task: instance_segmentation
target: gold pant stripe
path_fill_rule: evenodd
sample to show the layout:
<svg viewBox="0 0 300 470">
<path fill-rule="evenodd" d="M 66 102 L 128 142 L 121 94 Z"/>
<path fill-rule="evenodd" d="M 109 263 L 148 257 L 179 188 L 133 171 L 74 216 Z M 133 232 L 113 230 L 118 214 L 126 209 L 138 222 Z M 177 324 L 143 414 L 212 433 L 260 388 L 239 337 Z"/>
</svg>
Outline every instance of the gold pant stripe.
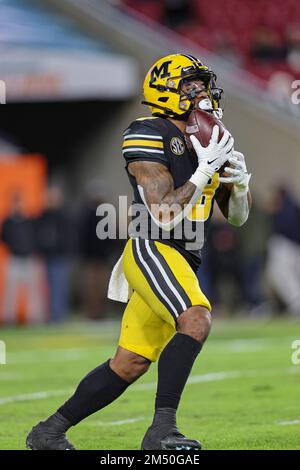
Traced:
<svg viewBox="0 0 300 470">
<path fill-rule="evenodd" d="M 158 251 L 153 241 L 139 239 L 135 239 L 132 244 L 135 260 L 140 268 L 152 289 L 155 294 L 169 311 L 172 316 L 176 319 L 182 311 L 186 310 L 191 306 L 191 302 L 168 266 L 163 257 Z M 168 273 L 165 264 L 169 268 Z"/>
</svg>

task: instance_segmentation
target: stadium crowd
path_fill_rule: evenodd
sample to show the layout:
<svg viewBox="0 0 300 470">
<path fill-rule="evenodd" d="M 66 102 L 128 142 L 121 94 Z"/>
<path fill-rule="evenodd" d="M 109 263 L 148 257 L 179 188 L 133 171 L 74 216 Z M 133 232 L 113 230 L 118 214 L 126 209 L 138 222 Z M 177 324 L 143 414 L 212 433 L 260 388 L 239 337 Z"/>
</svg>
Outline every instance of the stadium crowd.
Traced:
<svg viewBox="0 0 300 470">
<path fill-rule="evenodd" d="M 65 202 L 65 196 L 61 186 L 50 186 L 46 192 L 43 211 L 36 217 L 29 216 L 26 211 L 22 194 L 17 192 L 12 195 L 8 214 L 1 222 L 1 241 L 9 252 L 9 256 L 6 266 L 2 302 L 2 322 L 6 324 L 15 324 L 18 320 L 19 297 L 21 292 L 26 292 L 26 318 L 29 323 L 38 323 L 50 321 L 56 323 L 64 321 L 69 317 L 71 310 L 78 309 L 83 312 L 87 318 L 96 320 L 104 317 L 107 309 L 106 294 L 111 265 L 121 249 L 116 241 L 98 240 L 96 234 L 96 226 L 99 219 L 96 215 L 96 208 L 103 201 L 103 197 L 98 191 L 94 182 L 87 190 L 79 208 L 73 208 Z"/>
<path fill-rule="evenodd" d="M 260 86 L 272 93 L 279 105 L 289 106 L 292 82 L 300 76 L 300 10 L 297 0 L 287 0 L 283 6 L 281 1 L 255 0 L 255 9 L 252 0 L 216 0 L 212 8 L 208 8 L 205 0 L 121 0 L 117 2 L 113 0 L 113 4 L 118 3 L 119 7 L 133 15 L 137 13 L 142 20 L 150 19 L 163 25 L 191 40 L 200 46 L 221 56 L 230 63 L 248 71 L 261 80 Z"/>
<path fill-rule="evenodd" d="M 199 274 L 202 286 L 212 300 L 217 310 L 219 306 L 226 312 L 233 312 L 242 311 L 246 314 L 260 315 L 276 313 L 285 311 L 295 315 L 300 315 L 300 204 L 295 195 L 289 189 L 279 186 L 274 189 L 264 207 L 258 206 L 255 200 L 248 220 L 244 227 L 236 229 L 227 223 L 219 212 L 215 210 L 210 233 L 204 253 L 202 267 Z"/>
</svg>

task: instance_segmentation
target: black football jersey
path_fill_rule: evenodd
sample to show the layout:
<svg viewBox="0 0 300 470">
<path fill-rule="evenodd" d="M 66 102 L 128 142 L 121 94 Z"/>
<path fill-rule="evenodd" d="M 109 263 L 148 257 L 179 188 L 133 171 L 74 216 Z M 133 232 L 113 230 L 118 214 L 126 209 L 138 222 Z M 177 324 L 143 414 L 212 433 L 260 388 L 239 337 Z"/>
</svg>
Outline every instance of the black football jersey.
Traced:
<svg viewBox="0 0 300 470">
<path fill-rule="evenodd" d="M 212 213 L 215 196 L 219 183 L 218 172 L 211 178 L 198 199 L 183 221 L 170 231 L 163 230 L 158 227 L 146 206 L 142 188 L 138 186 L 136 179 L 128 171 L 128 164 L 137 161 L 157 162 L 166 166 L 173 177 L 175 189 L 185 184 L 196 170 L 198 163 L 197 157 L 188 150 L 183 133 L 168 119 L 157 117 L 149 117 L 147 118 L 140 118 L 131 123 L 129 127 L 125 130 L 122 151 L 125 159 L 128 176 L 134 192 L 134 199 L 132 207 L 132 220 L 129 230 L 130 236 L 154 240 L 158 240 L 175 248 L 184 256 L 194 270 L 198 268 L 201 261 L 201 249 L 205 241 L 209 221 Z"/>
</svg>

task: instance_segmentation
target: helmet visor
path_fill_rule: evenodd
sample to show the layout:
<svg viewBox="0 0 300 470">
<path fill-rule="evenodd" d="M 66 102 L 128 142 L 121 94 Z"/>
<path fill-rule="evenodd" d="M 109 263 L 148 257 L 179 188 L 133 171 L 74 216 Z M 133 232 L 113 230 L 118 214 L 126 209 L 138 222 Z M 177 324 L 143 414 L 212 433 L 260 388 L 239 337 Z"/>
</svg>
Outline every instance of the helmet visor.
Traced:
<svg viewBox="0 0 300 470">
<path fill-rule="evenodd" d="M 187 67 L 182 69 L 180 86 L 181 86 L 191 80 L 201 80 L 204 84 L 206 88 L 207 89 L 208 89 L 210 82 L 215 76 L 212 71 L 208 70 L 200 70 L 194 67 Z"/>
</svg>

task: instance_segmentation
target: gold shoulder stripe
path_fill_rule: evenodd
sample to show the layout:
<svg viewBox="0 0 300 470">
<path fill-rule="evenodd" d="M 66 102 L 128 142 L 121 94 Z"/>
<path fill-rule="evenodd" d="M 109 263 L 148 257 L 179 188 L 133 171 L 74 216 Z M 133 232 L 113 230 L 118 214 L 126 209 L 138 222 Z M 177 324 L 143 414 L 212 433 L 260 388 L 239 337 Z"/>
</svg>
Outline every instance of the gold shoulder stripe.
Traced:
<svg viewBox="0 0 300 470">
<path fill-rule="evenodd" d="M 159 117 L 155 117 L 151 116 L 152 117 L 141 117 L 136 119 L 136 121 L 139 121 L 152 119 L 156 119 Z"/>
<path fill-rule="evenodd" d="M 123 148 L 134 146 L 141 146 L 148 147 L 159 148 L 163 149 L 163 142 L 159 141 L 151 140 L 145 140 L 147 139 L 140 140 L 128 139 L 124 141 Z"/>
</svg>

